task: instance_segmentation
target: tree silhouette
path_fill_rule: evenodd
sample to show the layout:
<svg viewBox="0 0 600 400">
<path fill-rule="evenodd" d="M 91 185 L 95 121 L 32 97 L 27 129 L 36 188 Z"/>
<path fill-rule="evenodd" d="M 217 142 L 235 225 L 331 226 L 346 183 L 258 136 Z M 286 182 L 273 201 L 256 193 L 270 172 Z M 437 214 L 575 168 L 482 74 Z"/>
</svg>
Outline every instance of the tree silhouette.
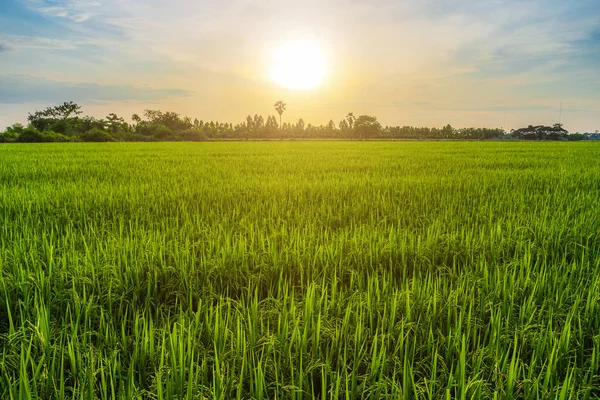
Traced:
<svg viewBox="0 0 600 400">
<path fill-rule="evenodd" d="M 277 101 L 274 106 L 280 117 L 280 121 L 279 128 L 281 136 L 281 140 L 283 140 L 282 121 L 282 115 L 283 113 L 286 109 L 286 105 L 283 101 L 279 100 L 281 101 Z"/>
<path fill-rule="evenodd" d="M 531 140 L 559 140 L 566 137 L 568 135 L 568 131 L 564 129 L 562 124 L 558 123 L 551 126 L 546 126 L 542 125 L 534 126 L 530 125 L 526 128 L 522 128 L 515 130 L 511 131 L 512 135 L 520 139 Z"/>
<path fill-rule="evenodd" d="M 55 116 L 63 120 L 67 120 L 72 114 L 76 116 L 82 113 L 81 108 L 82 107 L 71 101 L 69 102 L 65 102 L 61 105 L 54 107 L 55 112 Z"/>
<path fill-rule="evenodd" d="M 352 139 L 352 133 L 355 120 L 356 122 L 356 117 L 355 117 L 353 112 L 350 112 L 346 117 L 348 128 L 348 129 L 350 132 L 350 139 Z"/>
<path fill-rule="evenodd" d="M 246 132 L 245 139 L 248 140 L 249 135 L 254 129 L 254 121 L 251 115 L 248 115 L 246 119 Z"/>
<path fill-rule="evenodd" d="M 354 130 L 358 133 L 359 139 L 376 137 L 380 134 L 381 130 L 381 126 L 376 117 L 371 116 L 367 115 L 361 115 L 354 122 Z"/>
<path fill-rule="evenodd" d="M 106 127 L 111 133 L 115 133 L 120 130 L 125 130 L 127 126 L 124 119 L 122 117 L 118 117 L 115 113 L 110 113 L 106 118 Z"/>
<path fill-rule="evenodd" d="M 71 101 L 52 107 L 48 107 L 44 110 L 40 111 L 36 111 L 32 114 L 28 114 L 28 120 L 31 125 L 37 129 L 43 131 L 48 129 L 64 133 L 70 120 L 76 119 L 78 115 L 82 113 L 80 110 L 81 106 Z"/>
<path fill-rule="evenodd" d="M 478 128 L 454 128 L 449 125 L 439 128 L 403 126 L 388 126 L 382 127 L 374 116 L 349 113 L 337 125 L 331 120 L 325 125 L 314 125 L 307 123 L 301 118 L 295 123 L 282 121 L 282 115 L 287 105 L 281 100 L 273 105 L 280 117 L 277 122 L 277 114 L 268 115 L 266 119 L 260 115 L 248 115 L 245 122 L 234 124 L 215 121 L 206 122 L 173 112 L 157 110 L 145 110 L 143 114 L 134 114 L 130 117 L 134 124 L 128 124 L 113 112 L 103 119 L 99 119 L 89 116 L 81 116 L 80 106 L 72 102 L 68 102 L 28 114 L 29 125 L 25 127 L 17 124 L 0 132 L 0 142 L 61 141 L 96 141 L 100 140 L 133 141 L 191 141 L 232 139 L 236 138 L 273 139 L 279 130 L 282 140 L 286 135 L 290 138 L 346 138 L 351 140 L 358 139 L 476 139 L 480 140 L 502 138 L 505 133 L 500 129 Z M 534 140 L 583 140 L 588 138 L 583 135 L 569 135 L 560 123 L 552 126 L 531 126 L 511 132 L 515 138 Z"/>
<path fill-rule="evenodd" d="M 352 129 L 355 121 L 356 121 L 356 118 L 352 112 L 350 112 L 346 117 L 347 122 L 348 120 L 348 125 L 349 129 Z"/>
</svg>

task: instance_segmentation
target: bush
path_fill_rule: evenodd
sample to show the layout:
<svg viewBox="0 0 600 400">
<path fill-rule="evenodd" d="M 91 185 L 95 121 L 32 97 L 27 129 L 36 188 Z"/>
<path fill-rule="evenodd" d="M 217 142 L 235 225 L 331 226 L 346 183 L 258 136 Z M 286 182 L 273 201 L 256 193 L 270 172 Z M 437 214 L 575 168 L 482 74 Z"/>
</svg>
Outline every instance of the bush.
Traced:
<svg viewBox="0 0 600 400">
<path fill-rule="evenodd" d="M 155 138 L 156 141 L 160 141 L 179 142 L 183 140 L 179 133 L 175 132 L 171 134 L 171 135 L 158 138 Z"/>
<path fill-rule="evenodd" d="M 20 133 L 23 131 L 24 127 L 20 124 L 14 124 L 13 126 L 9 127 L 8 126 L 4 132 L 0 132 L 0 143 L 5 142 L 11 142 L 17 139 Z"/>
<path fill-rule="evenodd" d="M 171 140 L 175 138 L 174 132 L 170 129 L 165 126 L 161 125 L 157 125 L 155 133 L 152 135 L 153 139 L 160 141 Z"/>
<path fill-rule="evenodd" d="M 159 138 L 167 137 L 173 134 L 173 131 L 164 125 L 160 124 L 155 124 L 141 123 L 136 126 L 136 133 L 146 136 L 161 139 Z"/>
<path fill-rule="evenodd" d="M 66 120 L 57 120 L 49 125 L 44 131 L 44 133 L 51 131 L 56 133 L 70 136 L 73 135 L 73 127 L 71 122 Z"/>
<path fill-rule="evenodd" d="M 33 127 L 29 127 L 24 129 L 21 133 L 16 139 L 16 141 L 21 142 L 33 143 L 50 142 L 69 142 L 74 140 L 70 137 L 53 131 L 49 131 L 41 132 Z"/>
<path fill-rule="evenodd" d="M 94 128 L 81 135 L 81 139 L 86 142 L 111 142 L 115 140 L 110 134 L 98 128 Z"/>
<path fill-rule="evenodd" d="M 206 141 L 209 139 L 208 138 L 205 132 L 201 130 L 197 129 L 188 129 L 181 132 L 180 133 L 181 139 L 185 141 Z"/>
<path fill-rule="evenodd" d="M 4 132 L 0 132 L 0 143 L 5 143 L 15 141 L 18 136 L 18 135 L 15 134 L 11 132 L 6 131 Z"/>
<path fill-rule="evenodd" d="M 126 132 L 120 131 L 122 132 L 117 132 L 112 135 L 117 141 L 130 142 L 147 142 L 152 141 L 152 138 L 143 135 L 138 133 Z"/>
<path fill-rule="evenodd" d="M 16 123 L 11 126 L 6 128 L 5 132 L 9 132 L 14 133 L 18 135 L 23 132 L 23 131 L 25 128 L 22 124 L 18 123 Z"/>
<path fill-rule="evenodd" d="M 24 142 L 31 143 L 44 142 L 51 141 L 41 132 L 33 127 L 28 127 L 24 129 L 19 135 L 17 139 L 18 142 Z"/>
<path fill-rule="evenodd" d="M 41 134 L 44 136 L 44 141 L 51 142 L 69 142 L 73 141 L 73 138 L 63 134 L 52 131 L 46 131 Z"/>
</svg>

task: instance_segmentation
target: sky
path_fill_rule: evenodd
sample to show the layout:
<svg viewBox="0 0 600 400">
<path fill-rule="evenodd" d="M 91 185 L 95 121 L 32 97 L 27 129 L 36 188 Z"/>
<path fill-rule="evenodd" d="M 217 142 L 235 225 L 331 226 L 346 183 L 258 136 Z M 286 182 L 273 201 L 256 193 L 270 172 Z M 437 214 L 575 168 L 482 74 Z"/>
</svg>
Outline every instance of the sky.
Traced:
<svg viewBox="0 0 600 400">
<path fill-rule="evenodd" d="M 273 105 L 278 99 L 288 103 L 283 122 L 296 122 L 301 116 L 307 123 L 326 124 L 331 118 L 336 124 L 349 112 L 374 115 L 384 125 L 518 128 L 522 126 L 562 122 L 570 132 L 593 132 L 600 127 L 600 0 L 285 0 L 0 0 L 0 127 L 26 121 L 28 112 L 72 100 L 83 106 L 83 113 L 101 118 L 112 112 L 127 118 L 146 109 L 164 109 L 207 121 L 242 122 L 248 114 L 275 115 Z M 290 90 L 272 82 L 268 73 L 274 53 L 288 42 L 307 40 L 318 45 L 329 65 L 323 85 L 311 90 Z"/>
</svg>

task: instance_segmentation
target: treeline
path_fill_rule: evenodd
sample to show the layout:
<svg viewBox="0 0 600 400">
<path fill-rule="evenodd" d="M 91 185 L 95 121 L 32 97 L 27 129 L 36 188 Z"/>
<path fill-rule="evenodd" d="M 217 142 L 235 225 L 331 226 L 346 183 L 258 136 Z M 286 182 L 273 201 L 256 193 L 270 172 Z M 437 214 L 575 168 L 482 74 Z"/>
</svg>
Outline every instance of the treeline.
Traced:
<svg viewBox="0 0 600 400">
<path fill-rule="evenodd" d="M 332 120 L 326 125 L 315 126 L 300 119 L 294 123 L 287 122 L 279 123 L 275 115 L 265 117 L 258 115 L 248 116 L 245 121 L 237 124 L 192 119 L 173 112 L 154 110 L 145 110 L 142 116 L 135 114 L 131 118 L 133 123 L 127 123 L 125 119 L 113 113 L 102 119 L 82 115 L 81 106 L 71 102 L 33 112 L 28 115 L 28 125 L 14 124 L 0 133 L 0 142 L 67 142 L 74 141 L 97 142 L 124 141 L 199 141 L 235 139 L 239 140 L 308 139 L 328 138 L 335 139 L 464 139 L 478 140 L 512 138 L 534 139 L 533 135 L 514 130 L 514 136 L 508 135 L 501 129 L 477 128 L 466 128 L 456 129 L 449 125 L 442 128 L 420 128 L 407 126 L 399 127 L 382 126 L 374 116 L 362 115 L 356 117 L 351 112 L 337 123 Z M 552 131 L 552 136 L 547 139 L 558 139 L 566 137 L 567 133 L 560 126 L 561 132 Z M 285 104 L 279 101 L 276 105 L 280 117 L 285 109 Z M 543 130 L 538 127 L 531 127 L 537 129 L 535 139 L 544 139 Z"/>
</svg>

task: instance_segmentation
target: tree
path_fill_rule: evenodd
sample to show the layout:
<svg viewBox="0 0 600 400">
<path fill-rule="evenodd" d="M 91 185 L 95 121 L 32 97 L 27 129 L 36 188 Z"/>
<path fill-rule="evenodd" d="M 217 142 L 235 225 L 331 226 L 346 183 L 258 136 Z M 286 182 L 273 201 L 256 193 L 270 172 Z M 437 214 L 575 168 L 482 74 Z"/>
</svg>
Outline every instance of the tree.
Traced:
<svg viewBox="0 0 600 400">
<path fill-rule="evenodd" d="M 248 137 L 250 133 L 254 130 L 254 121 L 251 115 L 248 115 L 246 119 L 246 131 L 245 129 L 246 135 L 246 140 L 248 140 Z"/>
<path fill-rule="evenodd" d="M 286 105 L 283 101 L 279 100 L 281 101 L 277 101 L 274 106 L 280 117 L 280 121 L 279 126 L 281 136 L 281 140 L 283 140 L 282 121 L 282 115 L 283 113 L 286 109 Z"/>
<path fill-rule="evenodd" d="M 296 136 L 303 136 L 305 131 L 305 123 L 303 119 L 301 118 L 300 118 L 297 123 L 295 127 L 295 132 Z"/>
<path fill-rule="evenodd" d="M 81 139 L 86 142 L 111 142 L 115 140 L 110 134 L 98 128 L 94 128 L 82 134 Z"/>
<path fill-rule="evenodd" d="M 444 138 L 450 138 L 453 136 L 454 132 L 454 128 L 449 124 L 442 128 L 441 132 Z"/>
<path fill-rule="evenodd" d="M 62 134 L 67 131 L 71 127 L 73 120 L 77 120 L 77 115 L 81 114 L 81 107 L 72 101 L 70 102 L 65 102 L 61 105 L 47 108 L 41 111 L 36 111 L 32 114 L 28 114 L 28 120 L 33 127 L 41 131 L 43 131 L 51 129 L 61 131 Z"/>
<path fill-rule="evenodd" d="M 81 116 L 80 106 L 72 102 L 66 102 L 60 105 L 33 112 L 28 117 L 30 125 L 26 128 L 17 124 L 0 133 L 0 142 L 13 141 L 56 141 L 103 140 L 130 141 L 203 140 L 234 138 L 275 138 L 278 132 L 282 138 L 326 138 L 343 137 L 353 139 L 385 138 L 432 139 L 452 138 L 457 139 L 484 140 L 504 137 L 503 129 L 477 128 L 454 128 L 450 125 L 438 128 L 403 126 L 381 126 L 375 117 L 367 115 L 356 116 L 351 111 L 336 125 L 331 119 L 327 124 L 316 126 L 305 122 L 300 118 L 297 123 L 289 122 L 283 123 L 282 115 L 286 110 L 286 104 L 279 100 L 274 105 L 279 117 L 277 122 L 277 114 L 268 115 L 266 119 L 257 114 L 248 116 L 245 122 L 235 124 L 212 121 L 206 122 L 168 111 L 154 110 L 145 110 L 142 118 L 137 114 L 132 115 L 133 124 L 127 124 L 124 119 L 111 112 L 103 120 L 88 116 Z M 552 126 L 531 126 L 512 131 L 515 138 L 535 140 L 580 140 L 583 136 L 569 134 L 560 123 Z"/>
<path fill-rule="evenodd" d="M 75 103 L 71 101 L 72 102 L 65 102 L 61 105 L 54 107 L 55 112 L 55 116 L 63 120 L 67 120 L 72 114 L 76 116 L 82 113 L 80 106 Z"/>
<path fill-rule="evenodd" d="M 19 142 L 33 143 L 49 141 L 47 137 L 42 132 L 31 126 L 22 130 L 17 139 L 15 139 Z"/>
<path fill-rule="evenodd" d="M 562 124 L 558 123 L 551 126 L 553 127 L 543 125 L 535 126 L 530 125 L 526 128 L 522 128 L 515 130 L 511 131 L 512 135 L 517 138 L 527 140 L 559 140 L 567 137 L 568 131 L 564 129 Z"/>
<path fill-rule="evenodd" d="M 23 125 L 19 123 L 16 123 L 11 126 L 6 128 L 5 132 L 0 132 L 0 143 L 3 142 L 10 142 L 16 140 L 19 136 L 25 129 Z"/>
<path fill-rule="evenodd" d="M 186 117 L 180 117 L 179 113 L 171 112 L 163 112 L 159 110 L 145 110 L 144 115 L 150 124 L 158 124 L 163 125 L 173 131 L 185 130 L 194 127 L 190 119 Z"/>
<path fill-rule="evenodd" d="M 346 119 L 348 127 L 348 129 L 350 133 L 349 135 L 352 140 L 352 133 L 355 121 L 356 121 L 356 117 L 355 117 L 353 112 L 351 112 L 347 114 Z"/>
<path fill-rule="evenodd" d="M 358 135 L 360 139 L 377 137 L 381 131 L 381 126 L 376 117 L 371 116 L 367 115 L 360 115 L 354 122 L 354 129 Z"/>
<path fill-rule="evenodd" d="M 330 120 L 327 126 L 327 135 L 333 137 L 335 134 L 336 130 L 336 126 L 332 119 Z"/>
<path fill-rule="evenodd" d="M 127 130 L 128 126 L 123 117 L 118 117 L 115 113 L 110 113 L 106 118 L 107 122 L 106 124 L 108 129 L 111 133 L 115 133 L 121 130 Z"/>
<path fill-rule="evenodd" d="M 266 133 L 269 138 L 276 135 L 277 131 L 281 131 L 281 128 L 277 121 L 277 118 L 274 116 L 268 116 L 265 127 Z"/>
<path fill-rule="evenodd" d="M 254 132 L 254 136 L 256 137 L 260 137 L 261 133 L 264 129 L 265 123 L 263 116 L 256 114 L 255 114 L 253 122 Z"/>
<path fill-rule="evenodd" d="M 348 120 L 348 125 L 350 129 L 352 129 L 355 121 L 356 121 L 356 118 L 352 112 L 350 112 L 346 117 L 347 122 Z"/>
<path fill-rule="evenodd" d="M 344 119 L 340 121 L 338 126 L 341 131 L 345 131 L 347 130 L 349 126 L 346 120 Z"/>
</svg>

